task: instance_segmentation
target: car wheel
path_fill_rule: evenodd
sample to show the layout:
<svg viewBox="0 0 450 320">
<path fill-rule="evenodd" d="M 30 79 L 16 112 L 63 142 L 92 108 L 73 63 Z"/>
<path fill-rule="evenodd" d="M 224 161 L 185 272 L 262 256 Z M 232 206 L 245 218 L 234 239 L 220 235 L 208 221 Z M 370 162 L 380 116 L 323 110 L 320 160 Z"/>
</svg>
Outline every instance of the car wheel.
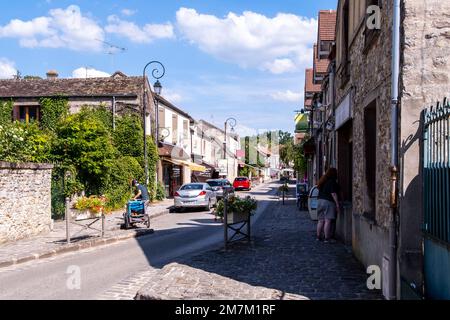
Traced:
<svg viewBox="0 0 450 320">
<path fill-rule="evenodd" d="M 212 208 L 211 198 L 210 200 L 209 198 L 208 204 L 205 208 L 206 211 L 210 212 Z"/>
</svg>

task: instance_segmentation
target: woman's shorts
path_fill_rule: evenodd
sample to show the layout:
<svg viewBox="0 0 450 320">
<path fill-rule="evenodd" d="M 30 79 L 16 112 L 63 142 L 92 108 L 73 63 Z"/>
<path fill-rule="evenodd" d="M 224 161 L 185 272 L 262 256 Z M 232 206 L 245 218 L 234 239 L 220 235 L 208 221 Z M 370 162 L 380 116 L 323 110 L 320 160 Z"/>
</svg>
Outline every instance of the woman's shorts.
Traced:
<svg viewBox="0 0 450 320">
<path fill-rule="evenodd" d="M 326 220 L 324 219 L 331 220 L 336 219 L 337 215 L 336 214 L 336 208 L 335 203 L 327 200 L 319 199 L 318 200 L 317 207 L 317 211 L 318 219 L 321 220 Z"/>
</svg>

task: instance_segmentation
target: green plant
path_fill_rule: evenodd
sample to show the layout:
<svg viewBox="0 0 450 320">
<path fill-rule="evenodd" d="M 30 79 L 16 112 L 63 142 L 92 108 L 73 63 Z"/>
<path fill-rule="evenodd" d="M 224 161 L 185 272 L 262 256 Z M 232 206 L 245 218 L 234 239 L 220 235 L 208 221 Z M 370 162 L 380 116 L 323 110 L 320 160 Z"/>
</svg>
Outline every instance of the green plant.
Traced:
<svg viewBox="0 0 450 320">
<path fill-rule="evenodd" d="M 166 190 L 163 184 L 159 182 L 157 185 L 156 194 L 156 200 L 161 201 L 165 199 L 166 197 Z"/>
<path fill-rule="evenodd" d="M 0 125 L 3 125 L 11 123 L 12 119 L 13 103 L 12 101 L 0 101 Z"/>
<path fill-rule="evenodd" d="M 51 160 L 51 155 L 52 143 L 54 136 L 39 129 L 38 125 L 35 123 L 26 124 L 18 122 L 10 123 L 0 124 L 0 160 L 12 162 L 45 162 Z"/>
<path fill-rule="evenodd" d="M 105 193 L 108 199 L 107 205 L 108 209 L 114 210 L 116 209 L 123 208 L 132 195 L 131 180 L 136 179 L 141 182 L 144 178 L 144 171 L 142 167 L 139 163 L 136 158 L 135 158 L 129 156 L 116 159 L 112 164 L 111 169 L 105 189 Z"/>
<path fill-rule="evenodd" d="M 281 192 L 289 192 L 289 188 L 287 184 L 284 184 L 278 188 L 278 191 Z"/>
<path fill-rule="evenodd" d="M 78 114 L 68 116 L 66 120 L 57 128 L 57 140 L 54 146 L 53 151 L 55 158 L 65 165 L 71 165 L 76 168 L 78 180 L 85 186 L 85 191 L 89 194 L 102 194 L 105 186 L 107 182 L 111 167 L 117 155 L 117 152 L 112 143 L 109 130 L 105 126 L 94 114 L 87 111 L 83 111 Z"/>
<path fill-rule="evenodd" d="M 237 197 L 231 197 L 228 201 L 228 207 L 227 212 L 232 213 L 230 212 L 241 213 L 250 214 L 250 215 L 254 214 L 257 209 L 257 201 L 249 196 L 245 198 L 241 198 L 236 196 Z M 225 206 L 224 200 L 220 200 L 217 205 L 216 212 L 217 216 L 222 217 L 224 216 L 224 212 Z"/>
<path fill-rule="evenodd" d="M 81 211 L 88 210 L 91 212 L 95 213 L 99 213 L 103 211 L 105 207 L 106 203 L 106 198 L 104 197 L 92 196 L 88 197 L 82 197 L 77 200 L 74 205 L 74 208 Z"/>
<path fill-rule="evenodd" d="M 40 104 L 42 112 L 42 117 L 40 123 L 41 127 L 48 130 L 55 131 L 60 124 L 62 120 L 66 118 L 69 112 L 68 99 L 60 98 L 56 98 L 44 98 L 40 99 Z"/>
</svg>

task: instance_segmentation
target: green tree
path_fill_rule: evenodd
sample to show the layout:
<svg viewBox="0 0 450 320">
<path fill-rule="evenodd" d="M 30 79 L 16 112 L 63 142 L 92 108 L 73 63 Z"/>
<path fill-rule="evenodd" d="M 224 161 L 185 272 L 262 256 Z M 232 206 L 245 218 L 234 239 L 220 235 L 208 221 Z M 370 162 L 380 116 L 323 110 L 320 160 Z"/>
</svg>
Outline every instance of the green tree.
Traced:
<svg viewBox="0 0 450 320">
<path fill-rule="evenodd" d="M 85 187 L 85 191 L 89 194 L 100 194 L 104 191 L 108 176 L 117 153 L 113 145 L 109 130 L 102 121 L 99 120 L 94 113 L 87 109 L 83 109 L 80 113 L 68 116 L 66 120 L 57 130 L 57 141 L 54 147 L 54 154 L 56 159 L 67 165 L 72 165 L 77 169 L 78 177 Z"/>
</svg>

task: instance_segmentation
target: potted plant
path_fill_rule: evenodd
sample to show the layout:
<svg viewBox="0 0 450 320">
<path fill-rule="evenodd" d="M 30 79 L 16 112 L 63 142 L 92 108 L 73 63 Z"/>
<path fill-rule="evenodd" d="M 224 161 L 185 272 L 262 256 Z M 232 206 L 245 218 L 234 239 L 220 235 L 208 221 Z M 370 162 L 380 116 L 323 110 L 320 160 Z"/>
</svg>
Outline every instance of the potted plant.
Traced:
<svg viewBox="0 0 450 320">
<path fill-rule="evenodd" d="M 254 214 L 257 208 L 257 201 L 249 196 L 245 198 L 241 198 L 236 196 L 237 197 L 232 197 L 228 200 L 227 221 L 228 224 L 233 224 L 248 221 L 250 216 Z M 216 210 L 216 214 L 223 219 L 225 206 L 224 199 L 218 202 Z"/>
<path fill-rule="evenodd" d="M 91 196 L 89 197 L 82 197 L 77 200 L 74 205 L 74 209 L 76 209 L 72 211 L 72 218 L 75 218 L 75 220 L 92 219 L 101 217 L 105 207 L 106 203 L 106 199 L 104 196 L 100 197 L 96 196 Z"/>
</svg>

